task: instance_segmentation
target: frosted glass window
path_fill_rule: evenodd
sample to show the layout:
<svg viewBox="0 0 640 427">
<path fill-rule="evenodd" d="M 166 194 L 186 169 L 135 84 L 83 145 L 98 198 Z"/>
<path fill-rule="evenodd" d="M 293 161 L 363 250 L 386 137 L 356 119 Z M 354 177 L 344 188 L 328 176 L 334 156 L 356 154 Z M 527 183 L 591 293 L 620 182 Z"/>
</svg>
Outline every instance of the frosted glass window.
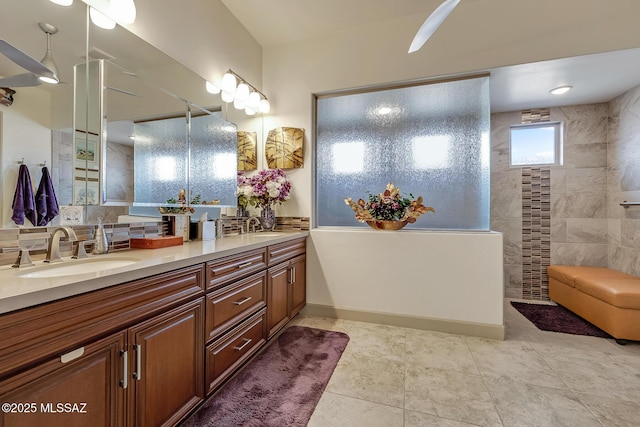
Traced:
<svg viewBox="0 0 640 427">
<path fill-rule="evenodd" d="M 540 165 L 557 165 L 562 164 L 561 157 L 561 122 L 546 122 L 532 124 L 514 125 L 510 127 L 510 150 L 511 166 Z"/>
<path fill-rule="evenodd" d="M 177 198 L 182 189 L 187 189 L 187 158 L 185 154 L 187 150 L 187 129 L 185 117 L 137 123 L 134 124 L 134 183 L 135 204 L 140 205 L 148 204 L 153 205 L 163 204 L 167 199 Z"/>
<path fill-rule="evenodd" d="M 435 207 L 436 213 L 421 216 L 416 223 L 407 227 L 414 228 L 489 230 L 489 131 L 490 121 L 488 77 L 470 79 L 343 95 L 339 94 L 318 97 L 316 107 L 315 209 L 317 226 L 341 226 L 368 227 L 355 220 L 352 210 L 344 202 L 345 197 L 366 199 L 368 191 L 374 193 L 382 192 L 388 182 L 393 182 L 405 195 L 423 196 L 425 205 Z"/>
<path fill-rule="evenodd" d="M 219 111 L 214 113 L 191 118 L 190 129 L 190 191 L 193 196 L 200 195 L 202 200 L 209 202 L 215 199 L 220 201 L 218 206 L 236 206 L 236 200 L 235 195 L 237 183 L 237 131 L 235 125 L 223 119 Z"/>
</svg>

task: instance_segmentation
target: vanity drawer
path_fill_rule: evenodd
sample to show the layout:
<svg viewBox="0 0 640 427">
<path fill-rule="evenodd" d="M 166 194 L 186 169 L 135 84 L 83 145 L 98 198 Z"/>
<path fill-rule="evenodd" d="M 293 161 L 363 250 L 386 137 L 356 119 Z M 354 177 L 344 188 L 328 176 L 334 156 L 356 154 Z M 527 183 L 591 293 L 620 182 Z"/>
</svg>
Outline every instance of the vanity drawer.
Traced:
<svg viewBox="0 0 640 427">
<path fill-rule="evenodd" d="M 306 253 L 306 238 L 302 238 L 269 246 L 268 247 L 268 264 L 270 267 L 299 255 Z"/>
<path fill-rule="evenodd" d="M 266 286 L 267 276 L 265 270 L 231 285 L 226 286 L 218 290 L 211 293 L 206 296 L 206 336 L 207 341 L 219 335 L 223 332 L 239 322 L 250 314 L 266 306 Z"/>
<path fill-rule="evenodd" d="M 266 268 L 266 247 L 236 255 L 223 258 L 208 262 L 206 274 L 207 282 L 207 290 L 217 289 L 230 282 L 239 279 Z"/>
<path fill-rule="evenodd" d="M 261 311 L 215 342 L 207 347 L 206 352 L 206 375 L 208 386 L 208 393 L 212 392 L 223 382 L 233 374 L 235 370 L 239 367 L 263 346 L 266 341 L 266 309 L 262 309 Z"/>
</svg>

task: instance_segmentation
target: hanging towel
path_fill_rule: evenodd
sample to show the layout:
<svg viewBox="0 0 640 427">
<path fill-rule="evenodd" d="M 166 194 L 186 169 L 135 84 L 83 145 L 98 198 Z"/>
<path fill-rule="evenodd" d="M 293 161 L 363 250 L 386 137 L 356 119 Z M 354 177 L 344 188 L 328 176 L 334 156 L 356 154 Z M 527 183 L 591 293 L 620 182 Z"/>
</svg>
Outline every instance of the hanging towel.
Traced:
<svg viewBox="0 0 640 427">
<path fill-rule="evenodd" d="M 59 208 L 51 177 L 46 166 L 42 168 L 42 177 L 37 191 L 35 196 L 37 215 L 37 226 L 45 226 L 54 218 L 59 214 Z"/>
<path fill-rule="evenodd" d="M 22 164 L 19 169 L 17 186 L 14 194 L 13 205 L 12 204 L 13 211 L 12 220 L 18 225 L 23 225 L 25 217 L 35 226 L 37 221 L 36 207 L 32 184 L 29 171 L 26 165 Z"/>
</svg>

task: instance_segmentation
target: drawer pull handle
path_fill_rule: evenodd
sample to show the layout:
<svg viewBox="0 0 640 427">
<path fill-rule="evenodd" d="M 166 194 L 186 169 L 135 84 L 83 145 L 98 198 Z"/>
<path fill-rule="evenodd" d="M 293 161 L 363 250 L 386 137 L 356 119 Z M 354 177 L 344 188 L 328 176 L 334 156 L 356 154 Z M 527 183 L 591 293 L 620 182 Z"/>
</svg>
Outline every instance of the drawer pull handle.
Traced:
<svg viewBox="0 0 640 427">
<path fill-rule="evenodd" d="M 296 275 L 296 267 L 292 267 L 291 272 L 291 283 L 293 284 L 295 283 Z"/>
<path fill-rule="evenodd" d="M 244 342 L 241 346 L 235 347 L 235 350 L 240 351 L 242 351 L 252 340 L 253 339 L 245 338 L 244 337 Z"/>
<path fill-rule="evenodd" d="M 234 305 L 238 305 L 239 306 L 252 299 L 251 295 L 246 297 L 240 300 L 233 302 Z"/>
<path fill-rule="evenodd" d="M 60 358 L 61 363 L 65 364 L 76 359 L 80 357 L 84 354 L 84 347 L 81 347 L 77 349 L 62 355 Z"/>
<path fill-rule="evenodd" d="M 253 262 L 251 261 L 247 262 L 244 262 L 246 263 L 240 264 L 236 267 L 239 269 L 241 269 L 247 267 L 253 264 Z"/>
<path fill-rule="evenodd" d="M 140 344 L 136 344 L 134 348 L 135 348 L 136 356 L 136 370 L 133 374 L 134 379 L 138 380 L 138 381 L 142 379 L 141 370 L 141 346 Z"/>
<path fill-rule="evenodd" d="M 123 378 L 120 382 L 120 384 L 121 388 L 126 389 L 128 385 L 128 352 L 126 351 L 120 351 L 120 355 L 123 361 Z"/>
</svg>

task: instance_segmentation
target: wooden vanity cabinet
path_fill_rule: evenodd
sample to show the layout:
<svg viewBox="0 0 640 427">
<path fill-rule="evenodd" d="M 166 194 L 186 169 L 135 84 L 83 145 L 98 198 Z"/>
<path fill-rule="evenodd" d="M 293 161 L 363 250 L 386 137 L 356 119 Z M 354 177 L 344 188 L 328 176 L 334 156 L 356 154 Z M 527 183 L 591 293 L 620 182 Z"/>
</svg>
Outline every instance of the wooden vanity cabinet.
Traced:
<svg viewBox="0 0 640 427">
<path fill-rule="evenodd" d="M 166 273 L 0 316 L 0 332 L 5 339 L 0 343 L 0 360 L 7 361 L 6 365 L 0 365 L 0 403 L 35 404 L 35 414 L 0 412 L 0 426 L 153 426 L 174 425 L 204 399 L 204 291 L 204 267 L 200 265 Z M 85 402 L 86 413 L 80 412 Z"/>
<path fill-rule="evenodd" d="M 268 253 L 269 257 L 269 264 L 267 286 L 267 326 L 269 339 L 275 334 L 306 305 L 306 248 L 305 239 L 299 239 L 269 247 Z"/>
<path fill-rule="evenodd" d="M 204 385 L 202 380 L 204 376 L 203 349 L 204 300 L 201 298 L 128 329 L 130 356 L 131 387 L 129 393 L 129 426 L 173 426 L 192 409 L 204 400 Z"/>
<path fill-rule="evenodd" d="M 10 408 L 13 412 L 3 410 L 0 414 L 0 425 L 6 427 L 46 426 L 51 427 L 84 427 L 89 425 L 99 427 L 125 426 L 126 390 L 122 387 L 124 379 L 126 333 L 122 332 L 102 339 L 76 350 L 77 358 L 69 360 L 73 355 L 63 355 L 14 376 L 0 383 L 0 402 L 16 406 Z"/>
</svg>

